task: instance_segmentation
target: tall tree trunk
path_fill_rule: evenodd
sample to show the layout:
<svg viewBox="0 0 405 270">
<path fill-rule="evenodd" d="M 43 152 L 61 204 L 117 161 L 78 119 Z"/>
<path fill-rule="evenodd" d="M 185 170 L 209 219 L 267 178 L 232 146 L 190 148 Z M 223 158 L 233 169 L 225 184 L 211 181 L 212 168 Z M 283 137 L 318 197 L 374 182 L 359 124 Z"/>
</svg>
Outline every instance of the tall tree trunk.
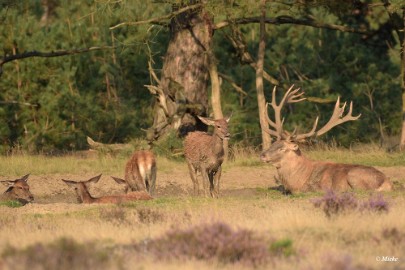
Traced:
<svg viewBox="0 0 405 270">
<path fill-rule="evenodd" d="M 211 101 L 213 110 L 214 118 L 215 119 L 219 119 L 223 118 L 223 115 L 221 105 L 220 90 L 220 86 L 219 75 L 218 75 L 216 59 L 212 50 L 211 49 L 208 53 L 209 57 L 209 71 L 211 82 Z"/>
<path fill-rule="evenodd" d="M 405 51 L 404 53 L 405 47 L 405 6 L 403 9 L 403 30 L 401 54 L 401 60 L 402 58 L 401 65 L 401 74 L 402 80 L 401 84 L 402 92 L 402 132 L 400 142 L 400 150 L 404 150 L 405 148 Z"/>
<path fill-rule="evenodd" d="M 211 100 L 213 111 L 214 119 L 219 119 L 224 118 L 221 106 L 221 93 L 220 82 L 217 67 L 217 61 L 212 49 L 212 48 L 208 51 L 209 59 L 209 71 L 211 82 Z M 224 154 L 224 160 L 227 161 L 228 159 L 229 140 L 223 140 Z"/>
<path fill-rule="evenodd" d="M 212 36 L 211 19 L 202 8 L 196 8 L 180 14 L 174 17 L 171 21 L 171 32 L 172 36 L 164 59 L 159 87 L 161 90 L 161 94 L 156 103 L 154 110 L 154 122 L 152 127 L 148 130 L 147 137 L 148 141 L 153 142 L 169 132 L 173 130 L 177 131 L 181 137 L 193 130 L 206 130 L 206 126 L 196 119 L 195 115 L 200 115 L 207 116 L 208 100 L 207 90 L 209 77 L 208 66 L 209 59 L 206 52 L 210 50 Z M 174 4 L 173 11 L 183 7 Z"/>
<path fill-rule="evenodd" d="M 260 39 L 259 44 L 257 65 L 256 74 L 256 82 L 257 96 L 259 112 L 259 116 L 261 128 L 262 138 L 262 148 L 265 149 L 269 148 L 271 144 L 271 138 L 269 134 L 265 130 L 266 125 L 268 125 L 266 118 L 267 111 L 266 108 L 266 102 L 264 93 L 263 76 L 264 61 L 265 49 L 265 28 L 266 6 L 266 0 L 262 0 L 262 15 L 260 21 Z"/>
</svg>

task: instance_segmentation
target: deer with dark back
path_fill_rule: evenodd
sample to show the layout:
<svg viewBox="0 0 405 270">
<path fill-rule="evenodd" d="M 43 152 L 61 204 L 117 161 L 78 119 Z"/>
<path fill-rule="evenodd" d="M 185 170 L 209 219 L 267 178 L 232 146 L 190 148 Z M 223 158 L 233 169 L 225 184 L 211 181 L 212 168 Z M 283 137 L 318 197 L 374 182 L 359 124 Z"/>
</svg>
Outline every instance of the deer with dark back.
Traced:
<svg viewBox="0 0 405 270">
<path fill-rule="evenodd" d="M 281 119 L 281 110 L 286 103 L 294 103 L 306 100 L 301 96 L 304 94 L 299 88 L 294 90 L 292 85 L 284 96 L 279 104 L 276 103 L 276 86 L 273 90 L 271 103 L 266 104 L 272 106 L 275 116 L 274 121 L 268 117 L 267 120 L 270 128 L 265 129 L 269 134 L 277 139 L 268 150 L 262 152 L 261 156 L 261 160 L 271 164 L 276 167 L 278 175 L 277 179 L 283 185 L 285 190 L 292 193 L 320 190 L 326 190 L 345 191 L 353 189 L 360 189 L 381 191 L 392 190 L 392 183 L 383 173 L 373 167 L 353 164 L 345 164 L 329 162 L 313 161 L 305 157 L 301 152 L 298 142 L 306 139 L 324 134 L 334 127 L 348 121 L 354 121 L 358 119 L 360 115 L 353 117 L 352 112 L 353 106 L 351 101 L 348 113 L 344 115 L 346 103 L 340 106 L 340 98 L 337 99 L 332 115 L 328 122 L 321 128 L 317 130 L 317 126 L 319 117 L 317 117 L 312 128 L 308 133 L 298 135 L 295 131 L 291 133 L 283 129 L 284 119 Z"/>
<path fill-rule="evenodd" d="M 4 180 L 0 181 L 3 185 L 7 186 L 8 188 L 0 197 L 0 201 L 10 201 L 14 200 L 19 202 L 24 205 L 33 201 L 34 197 L 30 191 L 30 188 L 27 182 L 29 175 L 29 174 L 26 175 L 18 179 L 12 180 Z"/>
<path fill-rule="evenodd" d="M 124 194 L 118 195 L 114 195 L 98 197 L 94 197 L 89 193 L 88 189 L 88 185 L 92 183 L 97 183 L 101 177 L 101 174 L 85 181 L 75 181 L 62 179 L 66 184 L 74 189 L 79 203 L 91 204 L 94 203 L 121 203 L 133 201 L 144 200 L 149 200 L 154 199 L 145 191 L 141 191 L 131 192 Z"/>
<path fill-rule="evenodd" d="M 193 184 L 194 194 L 198 195 L 200 191 L 199 178 L 200 173 L 202 176 L 204 194 L 207 195 L 207 186 L 209 183 L 209 189 L 211 197 L 218 198 L 220 185 L 221 171 L 222 171 L 221 166 L 224 160 L 224 153 L 223 141 L 230 139 L 230 134 L 228 130 L 228 124 L 231 116 L 224 119 L 215 120 L 198 116 L 201 121 L 207 125 L 215 127 L 212 135 L 201 131 L 190 132 L 186 137 L 184 143 L 184 152 L 188 166 L 189 171 Z"/>
</svg>

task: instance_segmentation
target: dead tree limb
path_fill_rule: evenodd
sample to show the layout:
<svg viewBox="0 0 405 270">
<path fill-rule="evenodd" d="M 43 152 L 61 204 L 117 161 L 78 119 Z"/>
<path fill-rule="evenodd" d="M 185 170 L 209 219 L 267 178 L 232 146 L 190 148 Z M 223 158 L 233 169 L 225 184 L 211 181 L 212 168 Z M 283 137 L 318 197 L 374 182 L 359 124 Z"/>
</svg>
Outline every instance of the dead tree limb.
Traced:
<svg viewBox="0 0 405 270">
<path fill-rule="evenodd" d="M 290 16 L 279 16 L 274 18 L 266 18 L 265 21 L 266 24 L 273 24 L 277 25 L 286 24 L 292 24 L 308 26 L 327 29 L 353 33 L 367 35 L 372 34 L 368 31 L 362 30 L 349 27 L 341 25 L 331 24 L 321 22 L 312 17 L 309 17 L 297 19 Z M 249 18 L 242 18 L 231 20 L 226 20 L 218 23 L 214 25 L 214 29 L 219 29 L 223 28 L 232 24 L 241 24 L 260 23 L 260 17 L 251 17 Z"/>
<path fill-rule="evenodd" d="M 9 62 L 22 59 L 34 57 L 41 57 L 46 58 L 63 56 L 68 55 L 72 55 L 87 52 L 101 50 L 109 49 L 113 49 L 116 47 L 108 46 L 103 46 L 99 47 L 94 47 L 78 49 L 68 50 L 60 50 L 48 52 L 35 51 L 29 51 L 17 54 L 15 54 L 7 55 L 0 59 L 0 75 L 1 77 L 3 71 L 2 69 L 4 64 L 8 63 Z"/>
<path fill-rule="evenodd" d="M 131 26 L 132 25 L 148 24 L 150 23 L 154 24 L 159 23 L 162 21 L 169 20 L 178 15 L 189 10 L 197 8 L 202 6 L 202 3 L 198 3 L 200 4 L 197 4 L 185 7 L 175 11 L 169 14 L 159 17 L 146 20 L 131 22 L 123 22 L 109 28 L 111 30 L 127 25 Z"/>
</svg>

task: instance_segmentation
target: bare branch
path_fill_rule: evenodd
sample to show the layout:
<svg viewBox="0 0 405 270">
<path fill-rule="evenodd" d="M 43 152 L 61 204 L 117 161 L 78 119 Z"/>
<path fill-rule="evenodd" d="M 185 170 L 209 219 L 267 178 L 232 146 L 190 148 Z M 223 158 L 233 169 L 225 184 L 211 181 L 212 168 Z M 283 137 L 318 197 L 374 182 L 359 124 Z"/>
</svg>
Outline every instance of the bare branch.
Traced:
<svg viewBox="0 0 405 270">
<path fill-rule="evenodd" d="M 68 55 L 72 55 L 87 52 L 101 50 L 109 49 L 113 49 L 116 47 L 110 46 L 103 46 L 99 47 L 94 47 L 78 49 L 68 50 L 60 50 L 48 52 L 33 51 L 29 51 L 19 54 L 7 55 L 0 60 L 0 77 L 2 74 L 2 69 L 3 65 L 9 62 L 16 60 L 28 58 L 33 57 L 41 57 L 46 58 L 63 56 Z"/>
<path fill-rule="evenodd" d="M 123 22 L 109 28 L 111 30 L 127 25 L 132 25 L 130 26 L 144 24 L 154 23 L 156 24 L 161 22 L 162 21 L 168 20 L 180 14 L 189 10 L 197 8 L 202 6 L 202 3 L 198 3 L 198 4 L 188 6 L 180 9 L 176 11 L 166 15 L 159 17 L 146 20 L 131 22 Z"/>
<path fill-rule="evenodd" d="M 252 68 L 256 70 L 257 68 L 257 63 L 248 51 L 247 48 L 248 47 L 245 41 L 244 41 L 242 33 L 238 30 L 238 29 L 234 28 L 232 29 L 233 34 L 232 36 L 225 34 L 226 36 L 231 42 L 234 47 L 238 53 L 239 58 L 242 63 L 249 64 Z M 264 70 L 263 71 L 263 78 L 268 81 L 272 84 L 275 85 L 279 85 L 279 81 L 270 75 Z"/>
<path fill-rule="evenodd" d="M 169 117 L 169 112 L 167 106 L 166 96 L 163 90 L 159 87 L 152 85 L 143 85 L 149 90 L 151 94 L 156 95 L 160 105 L 162 108 L 166 116 Z"/>
<path fill-rule="evenodd" d="M 26 102 L 21 102 L 13 100 L 11 101 L 0 101 L 0 104 L 16 104 L 32 107 L 37 107 L 40 105 L 38 104 L 34 104 Z"/>
<path fill-rule="evenodd" d="M 301 19 L 297 19 L 289 16 L 279 16 L 275 18 L 266 18 L 264 23 L 277 25 L 284 24 L 293 24 L 309 26 L 317 28 L 321 28 L 359 34 L 364 34 L 368 35 L 371 34 L 370 32 L 349 27 L 345 26 L 320 22 L 311 17 Z M 232 20 L 226 20 L 218 23 L 214 25 L 213 29 L 220 29 L 225 27 L 231 24 L 239 24 L 260 23 L 260 17 L 251 17 L 249 18 L 241 18 Z"/>
<path fill-rule="evenodd" d="M 238 92 L 245 96 L 247 96 L 247 93 L 239 86 L 232 80 L 232 78 L 222 73 L 219 73 L 219 76 L 229 82 L 234 89 Z"/>
</svg>

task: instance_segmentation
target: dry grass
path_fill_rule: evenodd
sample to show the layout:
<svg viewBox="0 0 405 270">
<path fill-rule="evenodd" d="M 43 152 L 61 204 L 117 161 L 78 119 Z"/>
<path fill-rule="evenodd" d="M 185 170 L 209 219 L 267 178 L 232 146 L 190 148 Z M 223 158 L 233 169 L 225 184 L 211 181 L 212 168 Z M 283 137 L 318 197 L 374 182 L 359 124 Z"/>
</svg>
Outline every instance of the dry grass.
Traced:
<svg viewBox="0 0 405 270">
<path fill-rule="evenodd" d="M 336 259 L 350 257 L 353 264 L 374 268 L 404 267 L 405 249 L 405 214 L 403 210 L 405 206 L 405 199 L 397 197 L 389 213 L 379 214 L 355 212 L 328 219 L 320 209 L 314 208 L 307 198 L 281 197 L 279 199 L 263 194 L 252 199 L 228 198 L 217 200 L 199 198 L 186 200 L 168 199 L 152 202 L 144 202 L 120 206 L 106 205 L 102 206 L 64 205 L 29 205 L 18 209 L 2 207 L 2 215 L 0 219 L 0 251 L 9 246 L 22 250 L 37 243 L 48 245 L 61 238 L 71 239 L 80 244 L 95 243 L 106 248 L 115 248 L 122 251 L 115 254 L 117 263 L 125 256 L 129 257 L 128 266 L 142 265 L 146 268 L 153 263 L 147 257 L 140 262 L 134 251 L 126 250 L 125 246 L 158 238 L 174 228 L 180 230 L 207 223 L 223 222 L 235 229 L 249 229 L 266 240 L 290 239 L 296 254 L 288 257 L 279 256 L 274 262 L 278 268 L 287 269 L 313 267 L 320 270 L 325 266 L 324 258 L 332 256 Z M 376 261 L 376 256 L 394 256 L 400 259 L 400 263 L 385 263 Z M 200 263 L 187 262 L 191 268 L 209 269 L 214 262 Z M 167 262 L 175 267 L 177 262 Z M 390 233 L 393 228 L 398 233 Z M 164 269 L 164 262 L 159 262 Z M 54 208 L 58 209 L 55 214 Z"/>
<path fill-rule="evenodd" d="M 239 149 L 233 152 L 232 158 L 224 167 L 223 183 L 228 195 L 217 200 L 190 196 L 186 191 L 192 186 L 184 163 L 158 157 L 158 187 L 164 194 L 152 201 L 145 201 L 120 205 L 81 205 L 66 202 L 29 204 L 22 207 L 13 208 L 0 204 L 0 269 L 46 269 L 58 258 L 65 262 L 64 269 L 79 269 L 87 267 L 105 269 L 246 269 L 242 264 L 223 263 L 216 260 L 202 261 L 195 258 L 183 260 L 161 260 L 132 247 L 166 236 L 168 231 L 189 230 L 197 226 L 219 222 L 229 225 L 233 230 L 250 230 L 273 251 L 284 245 L 290 249 L 271 255 L 271 260 L 258 268 L 298 269 L 405 269 L 405 198 L 401 190 L 383 194 L 391 205 L 388 213 L 378 213 L 354 211 L 328 218 L 322 210 L 313 206 L 311 199 L 320 196 L 319 192 L 294 196 L 285 196 L 275 191 L 267 190 L 273 169 L 255 162 L 258 152 L 254 149 L 243 151 Z M 51 196 L 71 194 L 70 190 L 57 179 L 64 174 L 76 175 L 111 174 L 121 176 L 127 157 L 96 156 L 91 158 L 30 156 L 15 155 L 0 158 L 0 169 L 2 176 L 22 175 L 28 172 L 38 176 L 32 180 L 34 195 Z M 391 160 L 398 160 L 402 157 L 399 153 L 389 154 L 376 150 L 368 151 L 367 156 L 355 149 L 349 150 L 312 150 L 307 154 L 316 159 L 326 159 L 330 157 L 334 160 L 361 163 L 368 163 L 368 156 L 382 158 L 385 165 Z M 57 182 L 51 191 L 42 190 L 39 184 L 45 180 L 50 182 L 53 174 Z M 377 262 L 376 256 L 396 256 L 399 262 Z M 72 264 L 63 259 L 66 253 L 78 257 Z M 171 193 L 169 187 L 175 188 L 185 186 L 184 192 Z M 101 191 L 108 192 L 107 177 Z M 368 193 L 357 193 L 361 197 L 367 197 Z M 401 176 L 397 179 L 404 184 L 405 178 Z M 20 263 L 18 267 L 13 266 L 16 261 Z"/>
</svg>

